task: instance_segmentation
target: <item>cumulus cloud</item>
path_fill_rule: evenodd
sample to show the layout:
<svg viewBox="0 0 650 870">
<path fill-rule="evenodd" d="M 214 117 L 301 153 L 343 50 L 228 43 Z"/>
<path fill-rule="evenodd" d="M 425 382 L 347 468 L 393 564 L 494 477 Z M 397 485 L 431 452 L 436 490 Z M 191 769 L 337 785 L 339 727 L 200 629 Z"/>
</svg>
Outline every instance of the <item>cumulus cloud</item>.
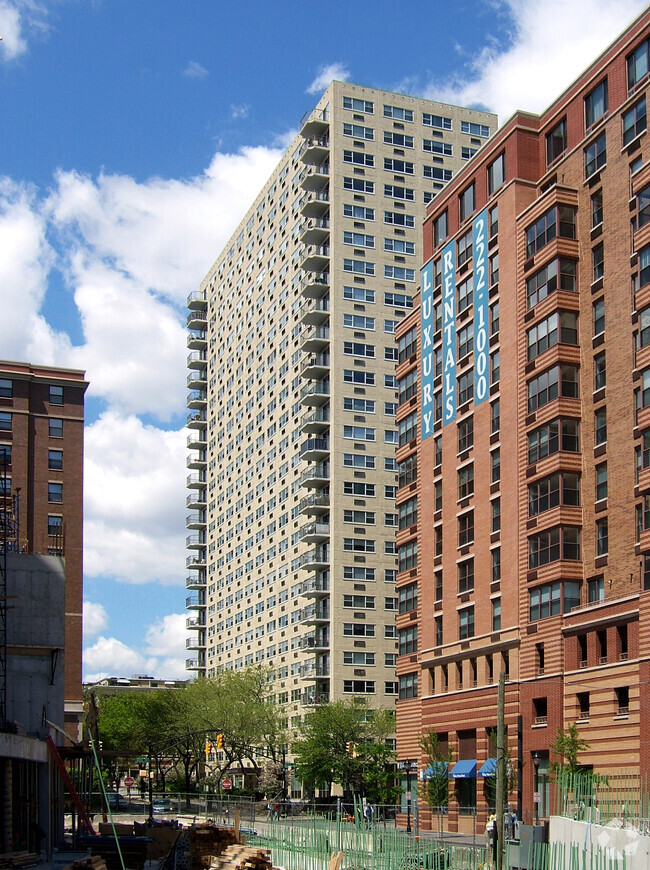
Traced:
<svg viewBox="0 0 650 870">
<path fill-rule="evenodd" d="M 121 581 L 133 584 L 153 582 L 179 585 L 184 582 L 185 508 L 185 431 L 168 431 L 145 425 L 135 416 L 123 417 L 109 410 L 85 430 L 85 527 L 84 568 L 87 576 L 112 576 Z"/>
<path fill-rule="evenodd" d="M 195 61 L 189 61 L 183 72 L 183 76 L 191 78 L 205 78 L 209 74 L 208 70 L 199 63 Z"/>
<path fill-rule="evenodd" d="M 497 113 L 502 124 L 518 109 L 540 112 L 548 106 L 612 41 L 626 23 L 642 12 L 646 5 L 645 0 L 543 0 L 486 0 L 490 7 L 510 20 L 510 42 L 506 47 L 490 38 L 482 52 L 476 57 L 468 58 L 462 72 L 450 79 L 430 82 L 423 96 L 455 104 L 484 107 Z"/>
<path fill-rule="evenodd" d="M 0 59 L 6 62 L 13 61 L 28 51 L 28 36 L 41 36 L 49 31 L 47 8 L 36 0 L 0 0 L 0 36 L 2 40 L 0 44 Z"/>
<path fill-rule="evenodd" d="M 85 600 L 83 601 L 83 627 L 84 637 L 88 638 L 95 636 L 106 629 L 108 622 L 108 615 L 105 609 L 102 605 Z"/>
<path fill-rule="evenodd" d="M 340 62 L 336 62 L 331 64 L 320 67 L 315 78 L 305 91 L 310 94 L 320 94 L 328 87 L 332 80 L 346 81 L 350 78 L 350 73 L 346 65 Z"/>
</svg>

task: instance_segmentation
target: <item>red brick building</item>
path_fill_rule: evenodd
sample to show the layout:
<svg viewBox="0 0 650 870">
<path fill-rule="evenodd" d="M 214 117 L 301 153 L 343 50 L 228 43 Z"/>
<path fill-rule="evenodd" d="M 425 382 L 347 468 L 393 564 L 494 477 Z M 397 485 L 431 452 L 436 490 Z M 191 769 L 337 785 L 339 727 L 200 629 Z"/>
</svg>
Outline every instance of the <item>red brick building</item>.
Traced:
<svg viewBox="0 0 650 870">
<path fill-rule="evenodd" d="M 82 709 L 82 607 L 83 451 L 84 395 L 87 385 L 83 372 L 0 360 L 0 497 L 9 518 L 7 549 L 20 553 L 44 554 L 65 557 L 65 648 L 53 667 L 64 667 L 66 729 L 78 740 Z M 12 619 L 9 607 L 6 620 Z"/>
<path fill-rule="evenodd" d="M 650 509 L 650 147 L 647 136 L 646 99 L 650 77 L 650 13 L 643 14 L 542 116 L 517 112 L 435 199 L 425 220 L 423 282 L 412 313 L 399 327 L 399 475 L 398 756 L 425 766 L 417 735 L 432 729 L 451 750 L 449 828 L 464 830 L 473 805 L 484 820 L 492 793 L 490 775 L 499 674 L 506 673 L 506 716 L 510 759 L 521 775 L 510 799 L 531 823 L 537 791 L 541 818 L 549 814 L 549 749 L 560 728 L 575 722 L 590 747 L 579 760 L 604 773 L 622 769 L 650 774 L 649 711 Z M 426 808 L 421 807 L 421 824 L 428 826 Z"/>
</svg>

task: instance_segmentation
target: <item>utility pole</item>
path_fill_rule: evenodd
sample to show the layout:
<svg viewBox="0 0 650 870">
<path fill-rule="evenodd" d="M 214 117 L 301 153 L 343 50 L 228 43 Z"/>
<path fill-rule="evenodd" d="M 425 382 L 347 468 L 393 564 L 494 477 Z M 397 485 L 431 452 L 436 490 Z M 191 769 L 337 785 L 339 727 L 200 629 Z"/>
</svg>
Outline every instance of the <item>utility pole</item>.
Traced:
<svg viewBox="0 0 650 870">
<path fill-rule="evenodd" d="M 496 828 L 495 832 L 496 854 L 496 870 L 503 870 L 503 863 L 504 845 L 503 841 L 504 833 L 504 807 L 506 780 L 506 762 L 507 758 L 506 747 L 505 712 L 505 671 L 501 670 L 499 679 L 497 713 L 497 760 L 496 783 Z"/>
</svg>

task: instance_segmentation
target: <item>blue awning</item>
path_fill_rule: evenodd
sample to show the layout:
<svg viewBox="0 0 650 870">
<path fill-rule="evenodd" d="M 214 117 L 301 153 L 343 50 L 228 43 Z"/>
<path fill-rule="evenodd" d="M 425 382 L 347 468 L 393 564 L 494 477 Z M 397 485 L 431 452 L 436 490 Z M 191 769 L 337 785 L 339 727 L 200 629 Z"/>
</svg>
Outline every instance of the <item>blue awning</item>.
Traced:
<svg viewBox="0 0 650 870">
<path fill-rule="evenodd" d="M 490 777 L 496 775 L 497 759 L 495 758 L 488 758 L 483 764 L 480 769 L 478 773 L 479 777 Z"/>
<path fill-rule="evenodd" d="M 423 773 L 423 780 L 429 780 L 435 775 L 448 775 L 448 762 L 444 761 L 445 762 L 437 762 L 430 765 Z"/>
<path fill-rule="evenodd" d="M 451 773 L 451 777 L 455 779 L 475 778 L 476 774 L 477 760 L 459 760 L 452 769 Z"/>
</svg>

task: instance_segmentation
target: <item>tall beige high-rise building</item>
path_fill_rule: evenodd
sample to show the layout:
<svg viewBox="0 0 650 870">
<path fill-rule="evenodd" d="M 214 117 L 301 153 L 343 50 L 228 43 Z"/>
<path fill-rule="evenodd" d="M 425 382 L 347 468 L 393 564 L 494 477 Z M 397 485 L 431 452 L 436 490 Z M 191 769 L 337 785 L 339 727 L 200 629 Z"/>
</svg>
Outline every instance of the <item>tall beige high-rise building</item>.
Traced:
<svg viewBox="0 0 650 870">
<path fill-rule="evenodd" d="M 396 461 L 396 325 L 411 308 L 421 260 L 421 225 L 428 203 L 497 128 L 495 115 L 341 82 L 333 82 L 312 112 L 302 120 L 300 131 L 197 291 L 189 296 L 189 406 L 188 587 L 189 669 L 207 677 L 262 662 L 274 670 L 275 701 L 285 707 L 288 726 L 297 726 L 306 707 L 356 694 L 365 697 L 373 707 L 392 707 L 397 692 L 395 615 L 400 606 L 396 591 Z"/>
</svg>

